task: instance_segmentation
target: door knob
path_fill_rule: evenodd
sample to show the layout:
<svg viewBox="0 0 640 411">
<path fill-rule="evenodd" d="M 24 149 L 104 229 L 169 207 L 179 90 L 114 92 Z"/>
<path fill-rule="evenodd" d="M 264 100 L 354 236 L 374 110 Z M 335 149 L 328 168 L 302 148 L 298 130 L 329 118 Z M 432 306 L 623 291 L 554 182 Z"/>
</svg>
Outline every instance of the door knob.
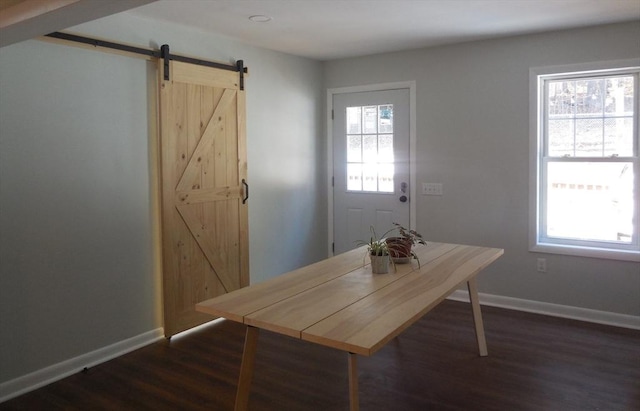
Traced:
<svg viewBox="0 0 640 411">
<path fill-rule="evenodd" d="M 406 195 L 402 195 L 403 196 L 400 196 L 399 200 L 401 200 L 399 201 L 403 203 L 407 202 L 408 198 Z"/>
</svg>

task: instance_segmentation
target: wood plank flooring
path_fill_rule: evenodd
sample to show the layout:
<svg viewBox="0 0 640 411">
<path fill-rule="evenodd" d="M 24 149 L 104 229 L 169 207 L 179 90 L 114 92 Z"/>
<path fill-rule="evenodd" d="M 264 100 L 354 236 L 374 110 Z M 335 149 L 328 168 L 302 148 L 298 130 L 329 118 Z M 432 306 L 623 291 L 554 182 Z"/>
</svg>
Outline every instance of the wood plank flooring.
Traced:
<svg viewBox="0 0 640 411">
<path fill-rule="evenodd" d="M 470 306 L 465 303 L 446 301 L 373 356 L 359 358 L 360 404 L 362 411 L 443 410 L 507 410 L 582 411 L 586 410 L 621 411 L 640 410 L 640 331 L 598 325 L 490 307 L 482 307 L 489 353 L 484 359 L 478 356 Z M 156 343 L 1 404 L 0 410 L 232 410 L 245 333 L 242 325 L 228 321 L 222 321 L 190 335 Z M 256 365 L 249 403 L 250 410 L 281 411 L 306 410 L 345 410 L 349 408 L 347 362 L 346 353 L 262 331 L 259 336 Z"/>
</svg>

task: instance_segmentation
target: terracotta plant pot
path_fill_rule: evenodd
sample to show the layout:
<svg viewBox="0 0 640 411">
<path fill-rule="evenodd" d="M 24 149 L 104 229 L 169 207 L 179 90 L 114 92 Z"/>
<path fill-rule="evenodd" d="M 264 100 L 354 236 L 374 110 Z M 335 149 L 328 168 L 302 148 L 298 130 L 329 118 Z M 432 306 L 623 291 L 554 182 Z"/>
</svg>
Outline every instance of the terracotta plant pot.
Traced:
<svg viewBox="0 0 640 411">
<path fill-rule="evenodd" d="M 389 251 L 391 257 L 395 263 L 406 263 L 410 262 L 411 258 L 411 251 L 412 245 L 411 241 L 401 237 L 390 237 L 386 239 L 386 240 Z"/>
<path fill-rule="evenodd" d="M 389 255 L 381 255 L 383 256 L 375 255 L 370 254 L 371 266 L 372 273 L 377 274 L 381 274 L 388 273 L 389 263 Z"/>
</svg>

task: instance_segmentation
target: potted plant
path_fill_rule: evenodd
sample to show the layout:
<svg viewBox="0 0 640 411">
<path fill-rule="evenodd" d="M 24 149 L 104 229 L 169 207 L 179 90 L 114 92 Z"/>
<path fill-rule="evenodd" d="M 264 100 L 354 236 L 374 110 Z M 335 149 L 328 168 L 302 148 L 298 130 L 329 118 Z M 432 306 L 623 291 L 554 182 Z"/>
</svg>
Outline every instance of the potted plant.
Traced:
<svg viewBox="0 0 640 411">
<path fill-rule="evenodd" d="M 371 260 L 372 272 L 377 273 L 388 273 L 389 260 L 393 264 L 395 269 L 395 263 L 408 263 L 412 258 L 416 259 L 420 268 L 420 262 L 418 256 L 413 252 L 412 247 L 415 244 L 426 244 L 421 235 L 414 230 L 407 229 L 401 225 L 394 222 L 394 227 L 386 232 L 379 238 L 376 234 L 375 230 L 372 225 L 370 228 L 372 235 L 368 241 L 357 241 L 357 245 L 366 245 L 368 254 Z M 385 238 L 389 233 L 398 230 L 399 236 Z"/>
<path fill-rule="evenodd" d="M 371 262 L 371 269 L 374 274 L 383 274 L 388 272 L 389 262 L 389 252 L 388 245 L 384 238 L 378 238 L 372 225 L 370 228 L 372 236 L 370 237 L 369 241 L 358 240 L 356 243 L 360 246 L 365 245 L 367 246 L 367 254 L 369 255 Z"/>
<path fill-rule="evenodd" d="M 414 230 L 408 229 L 399 224 L 394 222 L 394 228 L 385 234 L 395 230 L 399 231 L 399 236 L 390 237 L 386 238 L 387 248 L 391 258 L 394 263 L 408 263 L 412 258 L 417 260 L 419 268 L 420 266 L 420 262 L 418 257 L 412 249 L 413 245 L 418 244 L 426 245 L 426 243 L 421 235 Z"/>
</svg>

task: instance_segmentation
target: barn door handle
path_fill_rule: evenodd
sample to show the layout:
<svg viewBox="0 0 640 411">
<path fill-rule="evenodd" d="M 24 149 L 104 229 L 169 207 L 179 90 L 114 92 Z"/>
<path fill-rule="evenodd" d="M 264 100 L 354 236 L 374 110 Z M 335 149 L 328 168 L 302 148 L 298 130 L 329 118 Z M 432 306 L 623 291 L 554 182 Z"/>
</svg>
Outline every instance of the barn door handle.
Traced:
<svg viewBox="0 0 640 411">
<path fill-rule="evenodd" d="M 242 179 L 242 184 L 244 187 L 244 197 L 242 200 L 242 204 L 245 204 L 249 197 L 249 188 L 248 184 L 245 179 Z"/>
</svg>

